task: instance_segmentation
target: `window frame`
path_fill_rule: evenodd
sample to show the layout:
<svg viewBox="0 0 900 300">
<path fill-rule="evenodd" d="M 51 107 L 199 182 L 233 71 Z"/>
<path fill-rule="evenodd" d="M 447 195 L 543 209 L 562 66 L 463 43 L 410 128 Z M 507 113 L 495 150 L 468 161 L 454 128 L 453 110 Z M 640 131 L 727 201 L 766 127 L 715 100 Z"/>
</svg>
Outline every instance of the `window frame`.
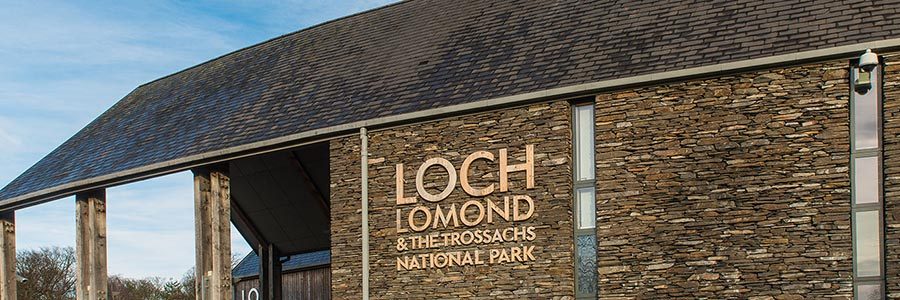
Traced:
<svg viewBox="0 0 900 300">
<path fill-rule="evenodd" d="M 853 294 L 854 299 L 858 299 L 859 285 L 878 285 L 881 293 L 880 299 L 884 299 L 886 295 L 885 287 L 886 267 L 885 257 L 884 202 L 883 130 L 884 126 L 883 109 L 883 86 L 884 66 L 882 61 L 872 73 L 874 78 L 870 78 L 872 86 L 866 94 L 861 95 L 855 91 L 855 84 L 859 69 L 856 61 L 851 61 L 850 68 L 850 95 L 849 100 L 850 136 L 850 158 L 851 208 L 851 231 Z M 878 217 L 877 224 L 877 229 L 879 269 L 879 276 L 858 276 L 859 272 L 857 238 L 858 238 L 857 217 L 858 213 L 870 212 L 875 211 Z M 877 147 L 871 148 L 857 149 L 856 123 L 857 119 L 856 105 L 862 96 L 872 93 L 876 102 L 876 125 Z M 877 179 L 876 188 L 877 202 L 857 203 L 856 179 L 857 159 L 870 157 L 876 157 Z"/>
<path fill-rule="evenodd" d="M 573 250 L 574 291 L 575 299 L 597 299 L 599 292 L 599 277 L 597 265 L 597 248 L 598 250 L 596 231 L 597 224 L 596 187 L 597 178 L 596 161 L 596 106 L 592 96 L 590 100 L 576 101 L 571 102 L 570 109 L 572 128 L 571 132 L 572 142 L 572 161 L 571 165 L 573 185 L 572 192 Z M 591 174 L 590 179 L 580 179 L 581 160 L 579 154 L 581 147 L 579 136 L 580 119 L 579 110 L 589 106 L 590 114 L 589 128 L 592 132 L 588 135 L 591 144 L 589 158 L 590 169 Z M 587 274 L 593 277 L 593 292 L 581 292 L 579 265 L 583 259 L 580 255 L 578 242 L 582 236 L 594 241 L 592 257 L 586 258 L 593 261 L 592 274 Z M 580 209 L 579 192 L 588 189 L 593 193 L 593 214 L 594 218 L 593 227 L 581 229 L 582 213 Z"/>
</svg>

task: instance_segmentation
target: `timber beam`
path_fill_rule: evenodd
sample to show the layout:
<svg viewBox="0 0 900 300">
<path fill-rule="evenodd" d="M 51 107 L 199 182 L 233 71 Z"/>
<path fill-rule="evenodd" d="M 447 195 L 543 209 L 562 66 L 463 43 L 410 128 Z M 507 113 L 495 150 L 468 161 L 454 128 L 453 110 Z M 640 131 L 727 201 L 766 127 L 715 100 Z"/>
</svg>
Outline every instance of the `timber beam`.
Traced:
<svg viewBox="0 0 900 300">
<path fill-rule="evenodd" d="M 0 299 L 8 299 L 15 300 L 17 296 L 16 254 L 15 237 L 15 216 L 13 211 L 0 213 L 0 227 L 3 231 L 0 234 Z"/>
<path fill-rule="evenodd" d="M 262 289 L 261 300 L 282 300 L 282 264 L 280 252 L 272 243 L 267 245 L 261 245 L 259 250 L 260 268 L 260 288 Z"/>
<path fill-rule="evenodd" d="M 218 169 L 201 168 L 193 170 L 194 176 L 195 214 L 196 269 L 196 283 L 195 287 L 197 299 L 206 300 L 232 300 L 234 296 L 232 290 L 230 221 L 231 217 L 230 179 L 226 170 L 222 168 Z"/>
<path fill-rule="evenodd" d="M 326 214 L 330 211 L 330 207 L 327 196 L 323 194 L 313 181 L 309 173 L 303 164 L 299 156 L 295 152 L 291 151 L 291 156 L 292 154 L 294 164 L 298 171 L 301 178 L 302 182 L 310 193 Z"/>
<path fill-rule="evenodd" d="M 231 221 L 249 244 L 253 246 L 253 250 L 257 255 L 261 255 L 258 249 L 261 245 L 268 245 L 269 243 L 254 224 L 235 198 L 232 197 L 231 202 Z"/>
<path fill-rule="evenodd" d="M 106 300 L 109 294 L 107 266 L 107 248 L 106 197 L 105 190 L 101 189 L 76 194 L 76 300 Z"/>
</svg>

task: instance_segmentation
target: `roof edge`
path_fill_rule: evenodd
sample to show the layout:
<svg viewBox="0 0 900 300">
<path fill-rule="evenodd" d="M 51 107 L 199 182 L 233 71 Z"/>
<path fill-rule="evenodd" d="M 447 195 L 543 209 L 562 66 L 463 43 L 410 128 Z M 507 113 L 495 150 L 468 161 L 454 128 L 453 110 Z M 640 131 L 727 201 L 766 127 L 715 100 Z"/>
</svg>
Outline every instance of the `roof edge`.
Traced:
<svg viewBox="0 0 900 300">
<path fill-rule="evenodd" d="M 307 254 L 312 254 L 328 251 L 328 262 L 319 262 L 303 266 L 296 266 L 288 267 L 283 269 L 284 273 L 291 273 L 326 268 L 331 266 L 331 254 L 330 249 L 326 250 L 321 250 L 285 256 L 281 258 L 288 257 L 288 262 L 295 257 Z M 241 259 L 241 261 L 235 266 L 231 268 L 232 276 L 236 269 L 247 260 L 254 259 L 258 259 L 255 253 L 251 251 Z M 258 278 L 259 274 L 258 270 L 252 274 L 240 276 L 233 276 L 234 281 L 242 281 L 248 279 Z"/>
<path fill-rule="evenodd" d="M 237 49 L 214 57 L 195 65 L 181 69 L 173 73 L 160 77 L 139 85 L 137 88 L 141 88 L 148 85 L 158 82 L 171 77 L 191 70 L 217 60 L 260 46 L 297 34 L 312 30 L 345 19 L 350 18 L 355 16 L 372 12 L 403 4 L 408 2 L 408 0 L 398 0 L 395 2 L 386 4 L 376 7 L 360 11 L 355 13 L 332 19 L 290 32 L 273 37 L 254 44 Z"/>
<path fill-rule="evenodd" d="M 360 128 L 366 127 L 381 128 L 417 122 L 426 119 L 483 111 L 536 102 L 553 98 L 565 98 L 621 88 L 739 72 L 764 68 L 776 65 L 792 65 L 821 60 L 854 57 L 866 49 L 870 49 L 882 51 L 900 49 L 900 38 L 895 38 L 773 56 L 629 77 L 563 87 L 448 106 L 348 123 L 299 133 L 194 155 L 73 182 L 10 198 L 0 200 L 0 210 L 18 209 L 58 199 L 83 191 L 114 186 L 191 169 L 199 166 L 286 149 L 354 134 Z"/>
<path fill-rule="evenodd" d="M 286 274 L 289 273 L 294 273 L 306 271 L 313 270 L 321 269 L 330 267 L 331 263 L 322 263 L 318 264 L 314 264 L 309 266 L 288 268 L 282 270 L 282 272 Z M 239 276 L 233 276 L 234 281 L 243 281 L 247 280 L 258 279 L 259 273 L 260 272 L 256 272 L 255 274 Z"/>
</svg>

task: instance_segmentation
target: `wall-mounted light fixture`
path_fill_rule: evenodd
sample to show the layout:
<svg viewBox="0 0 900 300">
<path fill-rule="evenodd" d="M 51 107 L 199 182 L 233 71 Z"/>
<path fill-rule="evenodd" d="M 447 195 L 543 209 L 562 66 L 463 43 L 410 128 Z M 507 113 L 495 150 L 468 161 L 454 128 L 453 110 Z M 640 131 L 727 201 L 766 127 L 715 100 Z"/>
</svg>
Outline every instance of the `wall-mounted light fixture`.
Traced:
<svg viewBox="0 0 900 300">
<path fill-rule="evenodd" d="M 854 84 L 856 91 L 860 94 L 865 94 L 872 88 L 871 73 L 876 68 L 879 63 L 878 55 L 866 48 L 866 52 L 861 55 L 859 59 L 858 68 L 854 69 L 853 76 L 855 81 Z"/>
</svg>

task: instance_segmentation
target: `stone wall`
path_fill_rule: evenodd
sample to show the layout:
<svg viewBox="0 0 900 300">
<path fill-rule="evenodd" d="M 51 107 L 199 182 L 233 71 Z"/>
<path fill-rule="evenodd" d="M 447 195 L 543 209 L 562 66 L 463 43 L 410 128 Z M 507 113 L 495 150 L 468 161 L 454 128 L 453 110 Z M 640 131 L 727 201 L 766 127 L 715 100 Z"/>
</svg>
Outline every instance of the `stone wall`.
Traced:
<svg viewBox="0 0 900 300">
<path fill-rule="evenodd" d="M 708 298 L 713 299 L 845 299 L 852 296 L 852 264 L 849 180 L 849 134 L 847 60 L 610 92 L 597 96 L 598 248 L 600 299 Z"/>
<path fill-rule="evenodd" d="M 884 189 L 885 197 L 885 228 L 886 261 L 887 265 L 886 272 L 887 293 L 888 299 L 900 299 L 900 100 L 900 65 L 888 65 L 885 69 L 883 116 L 884 120 L 883 145 L 884 149 L 883 156 L 885 183 Z"/>
<path fill-rule="evenodd" d="M 518 299 L 526 298 L 559 299 L 570 298 L 574 290 L 572 250 L 573 237 L 571 209 L 571 192 L 569 106 L 567 102 L 551 102 L 369 132 L 370 195 L 371 299 L 435 299 L 439 298 Z M 419 198 L 417 203 L 433 210 L 437 204 L 445 209 L 454 204 L 458 207 L 467 201 L 489 199 L 502 203 L 505 196 L 527 195 L 534 199 L 534 216 L 527 220 L 515 222 L 502 220 L 470 227 L 442 228 L 430 227 L 422 233 L 442 233 L 469 230 L 488 230 L 526 226 L 535 226 L 536 237 L 535 241 L 508 241 L 483 245 L 459 245 L 403 251 L 397 251 L 398 238 L 407 238 L 420 233 L 398 233 L 396 208 L 401 208 L 404 227 L 411 207 L 396 205 L 396 164 L 404 163 L 405 197 L 416 196 L 415 180 L 417 168 L 428 159 L 442 156 L 458 169 L 468 154 L 481 150 L 490 151 L 495 157 L 494 164 L 482 159 L 473 164 L 472 185 L 481 188 L 493 183 L 499 188 L 499 149 L 508 149 L 510 166 L 526 162 L 526 146 L 534 145 L 534 189 L 525 189 L 525 172 L 510 172 L 508 192 L 496 192 L 484 198 L 469 196 L 457 185 L 448 198 L 437 203 L 430 203 Z M 359 247 L 358 163 L 347 163 L 358 161 L 358 141 L 354 139 L 342 139 L 332 143 L 332 209 L 333 293 L 337 299 L 358 299 Z M 481 259 L 487 262 L 487 250 L 532 245 L 535 261 L 398 270 L 397 259 L 404 256 L 453 251 L 482 251 Z M 433 167 L 424 180 L 426 189 L 437 195 L 446 185 L 448 173 Z"/>
<path fill-rule="evenodd" d="M 846 59 L 827 62 L 601 93 L 596 99 L 598 268 L 601 299 L 707 298 L 715 299 L 852 299 L 852 256 L 850 214 L 849 144 L 849 85 Z M 370 132 L 371 295 L 373 299 L 463 298 L 571 298 L 573 291 L 572 252 L 570 106 L 560 101 L 470 115 Z M 444 157 L 456 167 L 473 151 L 486 150 L 497 156 L 499 149 L 508 148 L 511 164 L 522 163 L 525 144 L 535 144 L 536 188 L 527 192 L 536 199 L 536 217 L 522 223 L 539 228 L 535 262 L 397 271 L 398 256 L 448 250 L 475 250 L 482 246 L 463 246 L 398 252 L 396 220 L 395 164 L 404 163 L 405 196 L 415 196 L 415 169 L 428 158 Z M 332 141 L 332 198 L 333 292 L 336 299 L 358 298 L 360 293 L 359 140 L 356 136 Z M 900 105 L 892 100 L 900 97 L 900 67 L 886 67 L 884 119 L 887 285 L 888 299 L 900 299 L 900 197 Z M 482 186 L 497 179 L 496 167 L 482 162 L 470 177 Z M 433 171 L 425 179 L 427 189 L 436 195 L 447 179 Z M 473 198 L 457 187 L 441 205 L 460 204 Z M 522 188 L 524 173 L 511 174 L 511 191 Z M 478 228 L 500 228 L 504 224 L 482 224 Z"/>
<path fill-rule="evenodd" d="M 362 279 L 361 272 L 362 251 L 361 234 L 361 205 L 360 200 L 361 190 L 360 141 L 359 137 L 355 136 L 330 141 L 331 191 L 330 200 L 331 206 L 331 276 L 332 296 L 336 299 L 359 299 L 362 291 L 361 286 Z"/>
</svg>

